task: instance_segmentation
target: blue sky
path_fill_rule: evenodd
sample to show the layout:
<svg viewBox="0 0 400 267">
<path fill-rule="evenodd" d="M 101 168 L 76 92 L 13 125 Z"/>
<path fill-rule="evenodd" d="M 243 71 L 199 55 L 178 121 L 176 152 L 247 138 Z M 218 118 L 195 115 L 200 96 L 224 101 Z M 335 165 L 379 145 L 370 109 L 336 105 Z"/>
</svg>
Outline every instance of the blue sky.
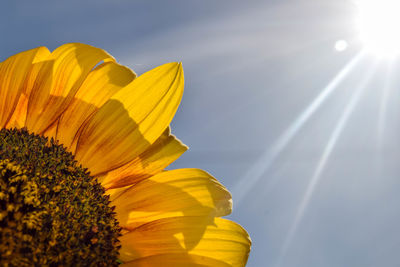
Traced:
<svg viewBox="0 0 400 267">
<path fill-rule="evenodd" d="M 140 74 L 158 65 L 172 61 L 182 61 L 185 73 L 185 92 L 182 103 L 172 124 L 173 133 L 191 148 L 171 168 L 196 167 L 207 170 L 222 182 L 233 194 L 234 210 L 230 218 L 244 226 L 252 237 L 253 245 L 248 266 L 298 267 L 345 266 L 399 266 L 400 234 L 397 227 L 400 217 L 399 138 L 400 134 L 399 103 L 400 92 L 397 61 L 379 60 L 370 55 L 360 54 L 362 49 L 354 24 L 356 9 L 353 1 L 297 0 L 212 1 L 208 0 L 137 1 L 133 0 L 61 1 L 21 1 L 6 1 L 0 5 L 1 60 L 17 52 L 44 45 L 52 49 L 66 42 L 82 42 L 106 49 L 121 63 L 130 67 Z M 346 40 L 349 47 L 340 53 L 334 49 L 337 40 Z"/>
</svg>

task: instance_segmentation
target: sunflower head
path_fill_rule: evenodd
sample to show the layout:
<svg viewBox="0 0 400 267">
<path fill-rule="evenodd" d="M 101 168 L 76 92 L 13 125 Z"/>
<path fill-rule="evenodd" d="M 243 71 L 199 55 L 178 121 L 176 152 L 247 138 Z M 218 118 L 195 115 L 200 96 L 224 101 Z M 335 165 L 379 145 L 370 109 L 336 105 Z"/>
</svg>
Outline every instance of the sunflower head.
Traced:
<svg viewBox="0 0 400 267">
<path fill-rule="evenodd" d="M 122 264 L 129 266 L 242 266 L 246 263 L 250 247 L 250 240 L 245 230 L 233 222 L 219 218 L 230 213 L 232 206 L 231 195 L 218 181 L 206 172 L 196 169 L 164 170 L 188 148 L 170 133 L 169 125 L 177 109 L 183 93 L 183 73 L 181 63 L 168 63 L 137 77 L 133 71 L 119 64 L 105 51 L 88 45 L 73 43 L 63 45 L 52 52 L 42 47 L 17 54 L 0 63 L 0 265 L 9 266 L 21 265 L 66 266 L 110 266 Z"/>
<path fill-rule="evenodd" d="M 0 224 L 2 231 L 0 242 L 0 253 L 4 264 L 16 265 L 25 264 L 28 258 L 42 266 L 49 263 L 57 265 L 65 264 L 82 265 L 111 266 L 116 264 L 118 255 L 120 229 L 103 187 L 84 169 L 75 161 L 73 155 L 54 141 L 38 135 L 30 134 L 24 129 L 19 130 L 15 129 L 10 130 L 3 128 L 0 132 L 0 196 Z"/>
</svg>

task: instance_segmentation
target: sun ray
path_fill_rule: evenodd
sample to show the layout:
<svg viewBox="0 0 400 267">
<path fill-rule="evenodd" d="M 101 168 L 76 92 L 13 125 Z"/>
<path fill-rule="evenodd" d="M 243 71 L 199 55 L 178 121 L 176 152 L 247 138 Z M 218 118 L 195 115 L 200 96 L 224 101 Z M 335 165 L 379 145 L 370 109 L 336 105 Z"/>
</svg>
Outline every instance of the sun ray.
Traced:
<svg viewBox="0 0 400 267">
<path fill-rule="evenodd" d="M 379 150 L 383 149 L 384 144 L 383 143 L 383 139 L 385 131 L 386 123 L 387 108 L 387 104 L 391 92 L 392 80 L 394 68 L 393 69 L 394 62 L 392 61 L 388 63 L 386 71 L 386 75 L 380 101 L 379 113 L 378 122 L 378 129 L 377 127 L 378 134 L 377 132 L 378 136 L 377 146 Z"/>
<path fill-rule="evenodd" d="M 290 227 L 282 246 L 276 265 L 276 267 L 280 266 L 290 246 L 299 226 L 306 211 L 308 205 L 324 170 L 326 165 L 340 135 L 345 127 L 350 116 L 353 112 L 360 99 L 361 95 L 372 77 L 376 66 L 375 65 L 370 68 L 365 77 L 357 88 L 353 93 L 350 100 L 346 106 L 345 109 L 341 115 L 338 122 L 333 131 L 324 150 L 320 159 L 308 184 L 304 195 L 296 212 L 294 220 Z"/>
<path fill-rule="evenodd" d="M 232 192 L 235 197 L 236 205 L 240 205 L 241 201 L 261 178 L 266 171 L 271 167 L 271 165 L 297 133 L 309 119 L 339 85 L 349 74 L 354 68 L 364 55 L 364 51 L 362 51 L 343 67 L 340 71 L 328 84 L 322 91 L 312 102 L 282 134 L 271 148 L 266 150 L 255 163 L 247 172 L 242 179 L 239 180 L 234 186 Z"/>
</svg>

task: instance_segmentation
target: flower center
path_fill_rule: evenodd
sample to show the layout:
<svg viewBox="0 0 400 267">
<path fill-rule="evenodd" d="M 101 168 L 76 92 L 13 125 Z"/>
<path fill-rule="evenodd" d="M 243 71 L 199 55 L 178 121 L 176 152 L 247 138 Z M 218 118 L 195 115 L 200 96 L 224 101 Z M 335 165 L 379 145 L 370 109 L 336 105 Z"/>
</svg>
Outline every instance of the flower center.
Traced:
<svg viewBox="0 0 400 267">
<path fill-rule="evenodd" d="M 65 148 L 52 139 L 48 139 L 39 135 L 29 134 L 26 130 L 2 129 L 0 133 L 0 266 L 30 265 L 41 266 L 113 266 L 118 265 L 118 256 L 120 229 L 112 208 L 103 188 L 95 178 L 91 177 L 88 171 L 78 164 L 71 153 L 67 152 Z"/>
</svg>

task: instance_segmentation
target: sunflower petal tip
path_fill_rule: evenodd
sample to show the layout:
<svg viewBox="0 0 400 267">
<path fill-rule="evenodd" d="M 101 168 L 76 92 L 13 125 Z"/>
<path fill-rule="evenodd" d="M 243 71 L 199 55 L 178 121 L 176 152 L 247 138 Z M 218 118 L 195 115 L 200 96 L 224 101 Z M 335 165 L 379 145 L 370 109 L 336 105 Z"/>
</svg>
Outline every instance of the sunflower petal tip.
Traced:
<svg viewBox="0 0 400 267">
<path fill-rule="evenodd" d="M 166 63 L 166 65 L 170 65 L 171 67 L 175 68 L 177 72 L 181 71 L 183 70 L 182 63 L 181 61 L 176 61 L 178 62 L 174 62 Z"/>
<path fill-rule="evenodd" d="M 186 151 L 190 149 L 190 147 L 182 142 L 182 141 L 175 136 L 176 135 L 170 134 L 179 144 L 182 148 L 182 150 Z"/>
</svg>

